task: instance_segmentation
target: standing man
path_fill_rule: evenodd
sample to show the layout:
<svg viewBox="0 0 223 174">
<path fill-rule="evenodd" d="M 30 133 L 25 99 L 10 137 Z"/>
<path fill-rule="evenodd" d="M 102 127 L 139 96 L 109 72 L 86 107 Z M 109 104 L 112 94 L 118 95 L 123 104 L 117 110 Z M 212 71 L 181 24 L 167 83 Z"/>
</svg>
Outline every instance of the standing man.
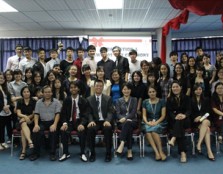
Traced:
<svg viewBox="0 0 223 174">
<path fill-rule="evenodd" d="M 114 55 L 116 58 L 115 64 L 115 68 L 119 70 L 121 73 L 123 81 L 124 79 L 127 83 L 128 80 L 129 70 L 130 72 L 129 68 L 129 64 L 128 59 L 122 56 L 121 55 L 121 48 L 117 46 L 114 46 L 112 50 Z"/>
<path fill-rule="evenodd" d="M 83 66 L 83 65 L 88 64 L 90 66 L 91 70 L 91 75 L 95 76 L 96 75 L 96 71 L 97 65 L 95 59 L 94 59 L 96 51 L 96 47 L 94 45 L 90 45 L 87 47 L 88 57 L 85 58 L 82 63 L 82 68 Z"/>
<path fill-rule="evenodd" d="M 64 76 L 68 75 L 67 69 L 68 71 L 69 66 L 73 65 L 74 61 L 73 59 L 74 53 L 74 49 L 71 47 L 67 47 L 66 50 L 66 57 L 67 55 L 66 59 L 62 60 L 60 63 L 60 70 L 62 71 L 61 73 L 66 75 Z"/>
<path fill-rule="evenodd" d="M 173 78 L 174 72 L 174 68 L 176 64 L 178 61 L 178 53 L 176 51 L 172 51 L 172 53 L 171 51 L 169 55 L 171 63 L 170 66 L 170 77 Z"/>
<path fill-rule="evenodd" d="M 141 71 L 141 67 L 140 65 L 141 61 L 137 60 L 137 51 L 133 49 L 131 51 L 130 49 L 129 56 L 131 60 L 129 64 L 130 73 L 129 74 L 128 81 L 130 82 L 132 81 L 131 76 L 131 74 L 135 71 Z"/>
<path fill-rule="evenodd" d="M 91 152 L 90 153 L 89 160 L 90 162 L 94 162 L 96 158 L 95 149 L 95 137 L 98 130 L 102 130 L 102 131 L 104 135 L 104 139 L 106 146 L 106 151 L 105 162 L 110 162 L 112 158 L 111 156 L 112 140 L 112 134 L 113 130 L 112 125 L 112 119 L 113 113 L 112 100 L 110 96 L 107 96 L 103 94 L 102 93 L 104 85 L 103 81 L 99 80 L 95 80 L 94 86 L 95 90 L 95 94 L 87 98 L 90 108 L 88 116 L 89 123 L 87 127 L 88 127 L 89 147 Z"/>
<path fill-rule="evenodd" d="M 60 128 L 61 134 L 61 141 L 63 145 L 63 154 L 59 160 L 59 161 L 63 161 L 69 158 L 70 156 L 69 152 L 68 151 L 68 142 L 69 136 L 72 131 L 77 131 L 80 142 L 80 148 L 81 150 L 80 159 L 84 162 L 88 161 L 87 160 L 85 153 L 86 133 L 88 106 L 87 100 L 79 95 L 81 87 L 80 86 L 80 82 L 76 81 L 72 81 L 70 84 L 70 88 L 71 96 L 69 96 L 64 100 L 61 112 L 61 119 L 62 127 Z"/>
<path fill-rule="evenodd" d="M 34 149 L 33 153 L 30 157 L 30 160 L 33 161 L 39 158 L 41 145 L 41 139 L 44 135 L 44 131 L 49 131 L 50 154 L 50 159 L 51 161 L 55 161 L 57 159 L 56 154 L 56 145 L 58 136 L 57 133 L 57 128 L 60 117 L 61 105 L 60 101 L 54 98 L 52 98 L 52 90 L 50 86 L 44 86 L 42 89 L 43 94 L 43 98 L 37 101 L 34 113 L 34 120 L 33 137 Z"/>
<path fill-rule="evenodd" d="M 23 46 L 21 44 L 17 44 L 15 48 L 16 55 L 13 56 L 8 58 L 7 63 L 5 70 L 9 69 L 13 71 L 16 69 L 19 69 L 19 63 L 23 58 L 24 60 L 24 56 L 22 55 L 23 51 Z"/>
<path fill-rule="evenodd" d="M 46 70 L 47 72 L 53 69 L 53 66 L 56 64 L 60 64 L 60 59 L 58 57 L 58 51 L 56 49 L 52 49 L 51 51 L 50 49 L 50 58 L 51 58 L 46 64 Z"/>
<path fill-rule="evenodd" d="M 106 79 L 110 79 L 110 75 L 112 71 L 115 67 L 115 65 L 114 61 L 108 58 L 107 52 L 107 48 L 105 47 L 101 47 L 100 51 L 102 59 L 103 60 L 100 60 L 97 64 L 97 66 L 102 66 L 104 70 L 105 76 Z"/>
<path fill-rule="evenodd" d="M 77 67 L 77 78 L 80 79 L 81 79 L 82 73 L 81 68 L 82 70 L 82 65 L 84 54 L 84 49 L 81 47 L 79 47 L 76 52 L 77 52 L 77 58 L 74 62 L 74 65 L 78 66 Z"/>
<path fill-rule="evenodd" d="M 46 52 L 44 48 L 39 48 L 38 52 L 37 50 L 38 58 L 38 62 L 35 63 L 33 67 L 33 72 L 40 72 L 41 74 L 42 79 L 44 79 L 46 75 L 47 71 L 46 73 L 46 64 L 45 60 L 46 56 Z"/>
<path fill-rule="evenodd" d="M 25 70 L 28 68 L 32 68 L 33 66 L 37 61 L 37 60 L 32 57 L 32 49 L 30 47 L 26 47 L 25 46 L 24 51 L 25 58 L 19 62 L 19 68 L 23 73 L 24 76 L 25 74 Z"/>
</svg>

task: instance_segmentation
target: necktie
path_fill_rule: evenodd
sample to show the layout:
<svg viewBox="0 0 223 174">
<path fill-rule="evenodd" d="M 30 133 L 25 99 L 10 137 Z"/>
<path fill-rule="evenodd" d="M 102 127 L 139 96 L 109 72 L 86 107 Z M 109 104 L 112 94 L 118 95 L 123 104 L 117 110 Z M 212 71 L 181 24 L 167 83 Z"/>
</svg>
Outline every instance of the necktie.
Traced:
<svg viewBox="0 0 223 174">
<path fill-rule="evenodd" d="M 21 58 L 20 56 L 18 59 L 19 63 L 21 59 Z"/>
<path fill-rule="evenodd" d="M 99 114 L 100 111 L 100 104 L 99 97 L 96 98 L 96 99 L 98 111 Z"/>
<path fill-rule="evenodd" d="M 73 104 L 72 113 L 72 120 L 75 126 L 76 118 L 76 104 L 75 100 L 73 100 Z"/>
</svg>

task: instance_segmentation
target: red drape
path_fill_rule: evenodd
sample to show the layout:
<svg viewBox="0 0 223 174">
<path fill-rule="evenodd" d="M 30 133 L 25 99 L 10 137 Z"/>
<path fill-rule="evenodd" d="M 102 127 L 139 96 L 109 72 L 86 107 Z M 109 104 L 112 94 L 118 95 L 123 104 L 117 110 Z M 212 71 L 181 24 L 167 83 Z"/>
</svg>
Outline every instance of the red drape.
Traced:
<svg viewBox="0 0 223 174">
<path fill-rule="evenodd" d="M 180 28 L 180 24 L 186 24 L 188 19 L 189 13 L 189 11 L 188 10 L 184 10 L 178 17 L 174 18 L 167 23 L 162 29 L 162 34 L 161 51 L 161 58 L 163 63 L 167 62 L 166 61 L 166 36 L 168 35 L 170 28 L 175 29 L 173 30 L 178 30 Z"/>
<path fill-rule="evenodd" d="M 162 34 L 161 53 L 161 57 L 163 62 L 166 62 L 166 36 L 168 35 L 170 28 L 177 30 L 180 28 L 180 24 L 183 23 L 183 24 L 187 23 L 188 16 L 189 12 L 192 12 L 196 14 L 201 16 L 206 15 L 222 15 L 221 20 L 223 23 L 223 0 L 169 0 L 169 1 L 173 8 L 177 9 L 184 10 L 179 16 L 169 21 L 162 29 Z"/>
</svg>

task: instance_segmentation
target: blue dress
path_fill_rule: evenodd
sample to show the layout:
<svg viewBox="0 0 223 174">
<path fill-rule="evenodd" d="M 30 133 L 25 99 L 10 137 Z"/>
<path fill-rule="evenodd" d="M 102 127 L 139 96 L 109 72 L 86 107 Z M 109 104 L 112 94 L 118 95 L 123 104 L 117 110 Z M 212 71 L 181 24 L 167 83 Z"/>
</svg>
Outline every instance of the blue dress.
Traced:
<svg viewBox="0 0 223 174">
<path fill-rule="evenodd" d="M 147 99 L 143 101 L 142 106 L 147 112 L 147 121 L 151 121 L 153 120 L 157 121 L 161 116 L 161 112 L 163 107 L 165 107 L 165 101 L 162 99 L 158 99 L 160 100 L 156 103 L 158 104 L 150 104 L 149 99 Z M 146 133 L 153 132 L 160 134 L 164 132 L 162 131 L 167 127 L 167 123 L 166 120 L 163 120 L 163 121 L 155 126 L 150 126 L 146 124 L 144 124 L 143 128 Z"/>
</svg>

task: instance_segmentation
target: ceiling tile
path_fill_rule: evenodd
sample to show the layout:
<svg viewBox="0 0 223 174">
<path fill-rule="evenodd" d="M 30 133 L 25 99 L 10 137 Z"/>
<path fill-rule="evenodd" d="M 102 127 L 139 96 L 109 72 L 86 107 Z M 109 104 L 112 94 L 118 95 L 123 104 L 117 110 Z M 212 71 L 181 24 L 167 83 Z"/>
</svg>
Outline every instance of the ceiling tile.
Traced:
<svg viewBox="0 0 223 174">
<path fill-rule="evenodd" d="M 72 10 L 73 13 L 78 20 L 78 21 L 82 22 L 80 21 L 97 21 L 98 19 L 98 15 L 96 10 L 87 10 L 83 9 L 85 10 Z"/>
<path fill-rule="evenodd" d="M 0 23 L 2 24 L 7 23 L 11 23 L 12 21 L 2 16 L 0 16 Z"/>
<path fill-rule="evenodd" d="M 43 11 L 43 7 L 42 9 L 35 1 L 31 0 L 3 0 L 6 2 L 11 5 L 11 6 L 15 8 L 19 11 Z"/>
<path fill-rule="evenodd" d="M 28 16 L 32 19 L 37 22 L 42 22 L 51 21 L 55 21 L 48 13 L 44 12 L 24 12 L 24 14 Z"/>
<path fill-rule="evenodd" d="M 124 3 L 124 9 L 145 9 L 149 8 L 149 7 L 153 1 L 154 0 L 125 0 Z"/>
<path fill-rule="evenodd" d="M 6 31 L 11 30 L 25 30 L 25 28 L 16 23 L 7 23 L 3 25 L 0 25 L 0 30 L 8 30 Z"/>
<path fill-rule="evenodd" d="M 65 0 L 65 1 L 68 5 L 70 9 L 80 9 L 78 10 L 87 9 L 93 9 L 95 10 L 96 8 L 94 2 L 94 0 Z"/>
<path fill-rule="evenodd" d="M 63 28 L 59 23 L 55 22 L 41 22 L 39 23 L 43 28 L 50 29 L 63 29 Z"/>
<path fill-rule="evenodd" d="M 28 30 L 36 30 L 45 29 L 38 24 L 39 23 L 29 22 L 22 22 L 18 24 Z"/>
<path fill-rule="evenodd" d="M 122 10 L 117 10 L 118 9 L 114 10 L 98 10 L 99 15 L 100 19 L 102 22 L 109 21 L 121 21 L 122 17 Z"/>
<path fill-rule="evenodd" d="M 36 1 L 39 5 L 40 6 L 44 9 L 47 10 L 68 10 L 69 8 L 67 4 L 66 4 L 64 0 L 38 0 Z"/>
<path fill-rule="evenodd" d="M 27 16 L 19 12 L 10 12 L 8 13 L 1 13 L 1 16 L 3 16 L 8 19 L 15 22 L 32 22 L 34 21 Z"/>
<path fill-rule="evenodd" d="M 48 11 L 48 12 L 52 17 L 58 21 L 77 21 L 77 20 L 71 11 Z"/>
</svg>

